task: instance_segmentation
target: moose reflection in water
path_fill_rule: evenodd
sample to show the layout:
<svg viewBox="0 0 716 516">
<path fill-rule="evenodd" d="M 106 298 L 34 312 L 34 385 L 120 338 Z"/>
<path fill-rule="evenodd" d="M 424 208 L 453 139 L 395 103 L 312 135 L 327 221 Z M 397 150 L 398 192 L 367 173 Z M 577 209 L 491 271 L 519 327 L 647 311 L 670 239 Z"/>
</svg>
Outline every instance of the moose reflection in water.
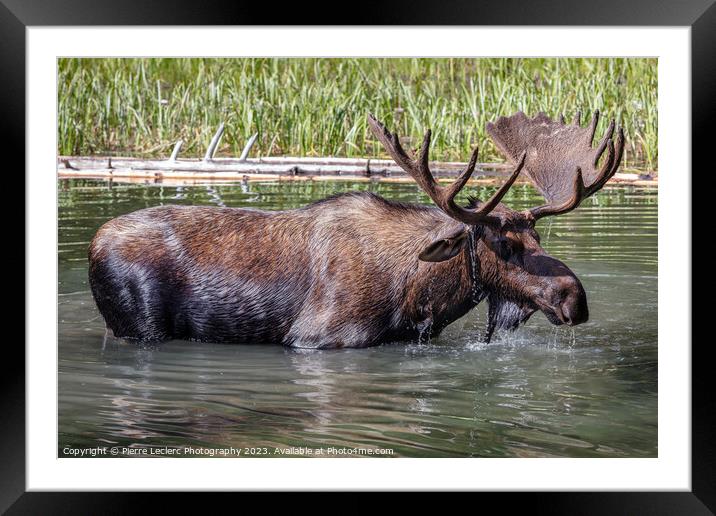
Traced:
<svg viewBox="0 0 716 516">
<path fill-rule="evenodd" d="M 619 129 L 615 145 L 613 120 L 596 149 L 592 146 L 599 113 L 595 113 L 588 127 L 581 127 L 579 114 L 571 124 L 552 120 L 542 113 L 530 119 L 521 112 L 488 125 L 488 134 L 515 167 L 508 180 L 488 201 L 473 200 L 464 208 L 454 201 L 474 171 L 478 154 L 475 148 L 467 167 L 450 186 L 440 186 L 429 171 L 428 158 L 431 134 L 429 130 L 415 159 L 403 149 L 397 136 L 370 115 L 368 125 L 392 157 L 434 201 L 438 208 L 392 202 L 370 193 L 351 193 L 330 197 L 296 210 L 276 211 L 189 206 L 167 206 L 145 209 L 116 218 L 101 227 L 90 244 L 89 281 L 98 308 L 114 336 L 141 341 L 158 341 L 175 338 L 215 342 L 278 342 L 290 347 L 309 348 L 364 347 L 397 340 L 412 340 L 426 333 L 435 336 L 486 298 L 489 305 L 488 342 L 496 329 L 514 329 L 539 309 L 554 325 L 576 325 L 588 320 L 587 297 L 580 281 L 567 266 L 544 252 L 534 225 L 539 218 L 573 211 L 583 199 L 597 192 L 617 171 L 624 148 L 624 133 Z M 519 213 L 499 203 L 522 171 L 548 203 Z"/>
</svg>

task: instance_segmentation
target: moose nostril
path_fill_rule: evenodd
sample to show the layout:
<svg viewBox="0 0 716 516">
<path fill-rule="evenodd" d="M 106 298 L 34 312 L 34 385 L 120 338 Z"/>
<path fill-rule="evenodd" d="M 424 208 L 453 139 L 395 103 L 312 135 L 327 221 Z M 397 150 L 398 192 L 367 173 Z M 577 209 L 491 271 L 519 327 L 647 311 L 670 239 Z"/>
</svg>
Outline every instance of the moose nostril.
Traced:
<svg viewBox="0 0 716 516">
<path fill-rule="evenodd" d="M 561 309 L 565 324 L 572 325 L 580 324 L 588 320 L 588 310 L 586 300 L 586 296 L 581 293 L 572 293 L 565 298 L 561 305 Z"/>
</svg>

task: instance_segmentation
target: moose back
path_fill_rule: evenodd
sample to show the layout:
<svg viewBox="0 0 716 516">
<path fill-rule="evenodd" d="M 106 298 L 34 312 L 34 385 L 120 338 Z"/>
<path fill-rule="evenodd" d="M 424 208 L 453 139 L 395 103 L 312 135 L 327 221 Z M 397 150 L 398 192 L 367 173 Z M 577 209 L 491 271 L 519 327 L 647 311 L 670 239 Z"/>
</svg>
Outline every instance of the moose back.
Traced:
<svg viewBox="0 0 716 516">
<path fill-rule="evenodd" d="M 539 310 L 554 324 L 578 325 L 588 319 L 586 294 L 578 278 L 565 264 L 544 252 L 534 225 L 539 218 L 576 209 L 582 199 L 598 191 L 617 170 L 625 144 L 622 130 L 613 144 L 614 121 L 596 148 L 592 147 L 598 112 L 587 127 L 581 126 L 578 114 L 572 124 L 552 120 L 542 113 L 531 119 L 520 112 L 487 125 L 492 140 L 515 166 L 508 180 L 488 201 L 472 200 L 464 207 L 453 200 L 473 173 L 477 160 L 476 148 L 467 167 L 450 186 L 440 186 L 429 171 L 428 153 L 431 135 L 428 131 L 416 158 L 402 149 L 398 137 L 369 115 L 369 126 L 391 156 L 434 201 L 436 208 L 390 201 L 370 193 L 350 193 L 330 197 L 296 210 L 276 211 L 211 207 L 165 206 L 141 210 L 111 220 L 101 227 L 89 246 L 89 282 L 99 310 L 116 337 L 140 341 L 158 341 L 176 338 L 215 342 L 257 343 L 268 342 L 303 348 L 365 347 L 391 341 L 412 340 L 423 334 L 435 336 L 486 298 L 490 307 L 486 341 L 496 329 L 514 329 Z M 543 195 L 547 204 L 524 211 L 513 210 L 499 202 L 522 172 Z"/>
</svg>

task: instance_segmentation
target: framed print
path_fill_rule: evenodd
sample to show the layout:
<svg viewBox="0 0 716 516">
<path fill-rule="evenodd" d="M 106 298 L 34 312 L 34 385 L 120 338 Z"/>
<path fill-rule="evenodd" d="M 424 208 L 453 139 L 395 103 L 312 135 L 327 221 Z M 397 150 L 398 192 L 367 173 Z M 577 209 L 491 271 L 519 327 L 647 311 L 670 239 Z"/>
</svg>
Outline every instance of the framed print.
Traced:
<svg viewBox="0 0 716 516">
<path fill-rule="evenodd" d="M 604 514 L 620 510 L 709 514 L 714 508 L 712 425 L 713 396 L 704 369 L 710 363 L 704 346 L 691 346 L 691 172 L 693 159 L 706 153 L 714 92 L 713 38 L 716 8 L 707 1 L 650 8 L 634 4 L 587 6 L 579 12 L 553 1 L 549 11 L 515 13 L 508 4 L 387 12 L 375 21 L 358 12 L 352 26 L 279 26 L 295 7 L 278 14 L 274 26 L 248 26 L 260 13 L 255 5 L 231 21 L 217 8 L 194 20 L 190 5 L 113 9 L 76 3 L 62 10 L 4 2 L 2 59 L 9 77 L 0 84 L 9 140 L 25 133 L 25 196 L 26 346 L 6 378 L 2 506 L 17 514 L 46 512 L 61 499 L 92 512 L 129 494 L 79 495 L 84 491 L 243 491 L 268 490 L 531 491 L 525 501 L 543 497 L 556 512 Z"/>
</svg>

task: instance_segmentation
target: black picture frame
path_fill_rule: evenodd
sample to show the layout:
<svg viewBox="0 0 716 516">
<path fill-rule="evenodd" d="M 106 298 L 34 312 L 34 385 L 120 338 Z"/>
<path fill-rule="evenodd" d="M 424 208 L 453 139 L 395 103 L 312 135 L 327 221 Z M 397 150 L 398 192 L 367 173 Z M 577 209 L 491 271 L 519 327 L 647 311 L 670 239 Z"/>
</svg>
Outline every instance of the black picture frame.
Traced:
<svg viewBox="0 0 716 516">
<path fill-rule="evenodd" d="M 63 25 L 234 25 L 295 23 L 341 25 L 552 25 L 691 26 L 692 107 L 692 150 L 694 168 L 712 154 L 712 125 L 716 115 L 714 96 L 716 92 L 716 7 L 713 0 L 658 1 L 638 0 L 607 0 L 579 3 L 561 0 L 471 2 L 466 0 L 442 2 L 363 3 L 352 15 L 342 15 L 335 5 L 319 6 L 298 2 L 281 5 L 241 2 L 166 0 L 148 2 L 133 0 L 118 2 L 82 0 L 0 0 L 0 61 L 4 75 L 0 83 L 3 143 L 6 149 L 24 149 L 25 125 L 25 31 L 28 26 Z M 714 390 L 710 383 L 710 345 L 692 346 L 692 490 L 688 492 L 505 493 L 501 495 L 485 493 L 479 496 L 509 497 L 511 509 L 519 501 L 532 512 L 558 514 L 711 514 L 716 512 L 716 449 L 713 444 L 715 403 Z M 8 514 L 81 514 L 120 513 L 145 505 L 148 497 L 161 496 L 165 512 L 172 506 L 187 507 L 186 495 L 174 493 L 170 496 L 139 493 L 25 493 L 25 351 L 7 338 L 1 399 L 0 481 L 0 510 L 8 510 Z M 15 170 L 25 170 L 24 153 L 6 152 L 8 159 L 15 157 Z M 23 255 L 13 257 L 8 267 L 28 273 Z M 25 238 L 24 227 L 14 224 L 18 240 Z M 698 320 L 701 308 L 694 302 L 692 320 Z M 693 225 L 701 220 L 692 215 Z M 684 346 L 690 342 L 671 343 Z"/>
</svg>

